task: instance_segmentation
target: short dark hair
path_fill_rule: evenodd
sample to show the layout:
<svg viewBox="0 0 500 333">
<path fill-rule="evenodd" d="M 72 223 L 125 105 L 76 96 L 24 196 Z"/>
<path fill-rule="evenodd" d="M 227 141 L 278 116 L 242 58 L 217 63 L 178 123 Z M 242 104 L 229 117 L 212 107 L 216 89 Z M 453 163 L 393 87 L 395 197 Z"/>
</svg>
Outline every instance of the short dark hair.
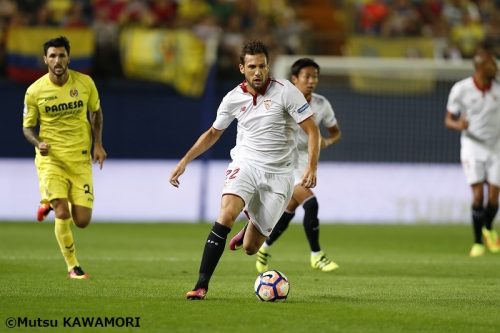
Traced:
<svg viewBox="0 0 500 333">
<path fill-rule="evenodd" d="M 313 67 L 317 69 L 319 75 L 320 69 L 320 67 L 313 59 L 309 58 L 301 58 L 296 61 L 295 61 L 291 67 L 291 75 L 294 76 L 298 76 L 302 68 L 307 67 Z"/>
<path fill-rule="evenodd" d="M 53 38 L 47 41 L 43 44 L 44 51 L 44 55 L 47 55 L 47 52 L 50 47 L 64 47 L 69 55 L 70 53 L 70 44 L 68 39 L 64 36 L 58 36 L 60 37 Z"/>
<path fill-rule="evenodd" d="M 248 55 L 264 54 L 268 61 L 269 57 L 267 46 L 260 41 L 256 40 L 252 41 L 250 41 L 245 44 L 242 49 L 242 51 L 240 55 L 240 64 L 244 64 L 245 60 L 245 56 Z"/>
</svg>

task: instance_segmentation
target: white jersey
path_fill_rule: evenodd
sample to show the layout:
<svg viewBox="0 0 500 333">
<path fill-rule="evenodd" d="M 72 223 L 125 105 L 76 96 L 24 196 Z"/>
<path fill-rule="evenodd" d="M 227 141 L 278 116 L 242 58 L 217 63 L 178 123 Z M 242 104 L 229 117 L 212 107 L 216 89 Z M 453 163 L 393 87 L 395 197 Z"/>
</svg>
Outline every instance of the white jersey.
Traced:
<svg viewBox="0 0 500 333">
<path fill-rule="evenodd" d="M 309 103 L 311 107 L 314 116 L 313 120 L 319 128 L 320 124 L 326 128 L 330 128 L 338 124 L 337 122 L 334 111 L 330 103 L 324 96 L 314 93 L 312 93 L 311 99 Z M 300 154 L 307 153 L 308 149 L 308 136 L 304 131 L 300 129 L 298 135 L 298 140 L 297 147 Z"/>
<path fill-rule="evenodd" d="M 296 160 L 296 148 L 297 124 L 312 116 L 312 110 L 301 92 L 288 80 L 277 80 L 271 79 L 267 84 L 264 95 L 253 95 L 247 91 L 245 82 L 236 87 L 224 97 L 218 109 L 216 118 L 212 126 L 216 129 L 221 130 L 226 129 L 235 118 L 238 122 L 236 144 L 231 151 L 232 160 L 248 163 L 256 168 L 265 172 L 276 173 L 287 173 L 293 170 Z"/>
<path fill-rule="evenodd" d="M 323 126 L 326 128 L 330 128 L 338 124 L 337 122 L 334 111 L 329 101 L 324 96 L 314 93 L 313 93 L 309 103 L 313 112 L 314 117 L 313 118 L 314 122 L 319 126 Z M 298 150 L 298 158 L 295 170 L 294 171 L 295 185 L 300 184 L 302 180 L 303 175 L 308 163 L 308 135 L 301 129 L 299 129 L 297 146 Z"/>
<path fill-rule="evenodd" d="M 474 81 L 473 77 L 469 77 L 455 83 L 450 92 L 447 104 L 447 111 L 457 116 L 464 113 L 470 125 L 467 130 L 462 131 L 461 140 L 462 146 L 478 146 L 492 149 L 497 148 L 500 144 L 500 84 L 494 80 L 489 90 L 481 90 Z"/>
</svg>

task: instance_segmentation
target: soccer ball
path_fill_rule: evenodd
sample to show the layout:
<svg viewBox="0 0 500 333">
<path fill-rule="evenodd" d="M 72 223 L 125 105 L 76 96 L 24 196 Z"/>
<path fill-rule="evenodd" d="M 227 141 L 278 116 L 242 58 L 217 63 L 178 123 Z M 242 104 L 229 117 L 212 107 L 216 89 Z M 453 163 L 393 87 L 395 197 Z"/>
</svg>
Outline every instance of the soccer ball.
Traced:
<svg viewBox="0 0 500 333">
<path fill-rule="evenodd" d="M 269 270 L 259 275 L 256 280 L 254 286 L 255 293 L 258 299 L 262 301 L 266 301 L 273 302 L 279 300 L 285 300 L 287 297 L 289 292 L 290 286 L 289 282 L 286 276 L 282 273 L 276 270 Z"/>
</svg>

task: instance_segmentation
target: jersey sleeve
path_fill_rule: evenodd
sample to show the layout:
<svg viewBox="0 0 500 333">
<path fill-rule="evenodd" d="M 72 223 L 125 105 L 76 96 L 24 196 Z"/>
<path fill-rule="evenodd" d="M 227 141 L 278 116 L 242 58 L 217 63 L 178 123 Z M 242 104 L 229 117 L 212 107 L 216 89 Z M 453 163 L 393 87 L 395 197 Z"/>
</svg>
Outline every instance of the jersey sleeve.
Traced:
<svg viewBox="0 0 500 333">
<path fill-rule="evenodd" d="M 283 103 L 285 107 L 288 112 L 297 123 L 300 123 L 313 115 L 312 111 L 309 104 L 301 92 L 291 82 L 287 80 L 284 88 L 283 99 L 284 97 Z"/>
<path fill-rule="evenodd" d="M 98 91 L 94 82 L 90 77 L 88 77 L 89 81 L 89 97 L 87 106 L 89 111 L 94 112 L 99 111 L 100 109 L 100 101 Z"/>
<path fill-rule="evenodd" d="M 218 130 L 223 130 L 227 128 L 235 118 L 235 116 L 232 110 L 230 101 L 231 97 L 229 92 L 223 99 L 217 111 L 217 115 L 215 120 L 212 126 L 213 127 Z"/>
<path fill-rule="evenodd" d="M 327 128 L 329 128 L 333 127 L 337 125 L 337 122 L 333 108 L 328 100 L 325 97 L 324 101 L 325 105 L 324 106 L 324 111 L 323 116 L 321 120 L 321 125 L 322 125 Z"/>
<path fill-rule="evenodd" d="M 26 92 L 24 99 L 23 116 L 23 127 L 35 127 L 38 122 L 38 108 L 36 104 L 36 101 L 34 89 L 30 87 Z"/>
<path fill-rule="evenodd" d="M 463 109 L 462 111 L 462 105 L 460 100 L 460 96 L 462 95 L 460 87 L 460 85 L 456 84 L 455 84 L 450 91 L 447 103 L 447 111 L 455 115 L 459 115 L 460 113 L 464 111 Z"/>
</svg>

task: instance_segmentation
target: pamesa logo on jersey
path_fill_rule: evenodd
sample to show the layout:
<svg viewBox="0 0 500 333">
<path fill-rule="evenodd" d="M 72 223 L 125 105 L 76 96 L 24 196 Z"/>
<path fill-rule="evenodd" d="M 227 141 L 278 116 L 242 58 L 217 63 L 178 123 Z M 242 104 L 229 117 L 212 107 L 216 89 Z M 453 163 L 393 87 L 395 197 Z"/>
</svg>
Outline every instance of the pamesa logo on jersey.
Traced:
<svg viewBox="0 0 500 333">
<path fill-rule="evenodd" d="M 51 105 L 45 106 L 45 111 L 48 112 L 56 112 L 60 111 L 73 110 L 81 108 L 85 105 L 84 104 L 82 100 L 79 100 L 75 101 L 66 103 L 62 103 Z"/>
</svg>

